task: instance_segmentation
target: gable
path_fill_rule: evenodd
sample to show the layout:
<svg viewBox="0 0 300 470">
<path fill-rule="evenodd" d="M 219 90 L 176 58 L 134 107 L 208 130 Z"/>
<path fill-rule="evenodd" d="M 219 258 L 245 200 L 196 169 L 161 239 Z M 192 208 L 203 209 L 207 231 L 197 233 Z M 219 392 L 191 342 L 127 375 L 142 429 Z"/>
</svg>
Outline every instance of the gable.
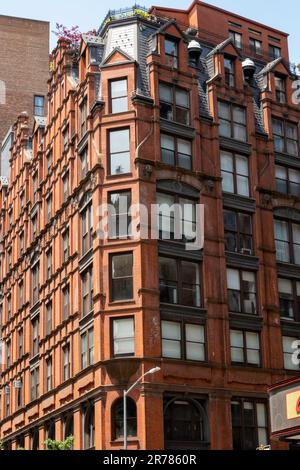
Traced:
<svg viewBox="0 0 300 470">
<path fill-rule="evenodd" d="M 135 60 L 131 57 L 125 52 L 120 49 L 120 48 L 117 47 L 113 49 L 113 50 L 105 59 L 102 63 L 101 65 L 106 65 L 125 62 L 131 62 Z"/>
</svg>

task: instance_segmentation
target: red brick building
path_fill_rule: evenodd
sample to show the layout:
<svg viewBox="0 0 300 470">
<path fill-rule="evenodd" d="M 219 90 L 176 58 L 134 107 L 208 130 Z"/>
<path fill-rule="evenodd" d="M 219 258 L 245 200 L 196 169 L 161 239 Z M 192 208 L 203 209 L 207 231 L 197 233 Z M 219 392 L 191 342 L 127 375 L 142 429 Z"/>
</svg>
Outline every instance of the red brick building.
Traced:
<svg viewBox="0 0 300 470">
<path fill-rule="evenodd" d="M 10 128 L 20 112 L 27 111 L 30 116 L 30 124 L 33 125 L 32 116 L 45 116 L 45 99 L 47 92 L 47 82 L 49 71 L 49 22 L 39 21 L 0 15 L 0 60 L 1 64 L 0 73 L 0 152 L 2 146 L 1 169 L 0 174 L 7 177 L 9 169 L 8 156 L 11 140 Z"/>
<path fill-rule="evenodd" d="M 294 342 L 300 337 L 299 300 L 300 277 L 299 236 L 300 210 L 299 105 L 294 103 L 292 84 L 296 78 L 290 67 L 286 34 L 196 0 L 187 11 L 152 7 L 149 13 L 134 9 L 109 13 L 96 36 L 83 36 L 79 52 L 61 40 L 56 48 L 49 85 L 47 122 L 36 122 L 32 133 L 26 115 L 20 115 L 14 127 L 10 184 L 1 191 L 1 233 L 2 331 L 4 367 L 2 375 L 0 435 L 7 447 L 42 448 L 46 437 L 61 439 L 74 434 L 74 449 L 119 449 L 123 447 L 122 391 L 153 366 L 162 368 L 156 375 L 147 376 L 128 398 L 129 449 L 249 449 L 270 442 L 268 387 L 299 374 L 299 365 L 292 359 Z M 121 223 L 131 204 L 143 204 L 148 208 L 157 202 L 161 205 L 159 240 L 133 237 L 128 225 Z M 205 205 L 204 250 L 186 251 L 185 241 L 190 239 L 198 203 Z M 163 240 L 164 231 L 172 218 L 166 209 L 175 202 L 189 210 L 182 217 L 183 239 Z M 117 211 L 109 220 L 109 237 L 99 237 L 100 207 L 110 201 Z M 273 442 L 273 448 L 287 448 L 287 443 Z M 27 151 L 27 142 L 32 134 L 32 152 Z"/>
</svg>

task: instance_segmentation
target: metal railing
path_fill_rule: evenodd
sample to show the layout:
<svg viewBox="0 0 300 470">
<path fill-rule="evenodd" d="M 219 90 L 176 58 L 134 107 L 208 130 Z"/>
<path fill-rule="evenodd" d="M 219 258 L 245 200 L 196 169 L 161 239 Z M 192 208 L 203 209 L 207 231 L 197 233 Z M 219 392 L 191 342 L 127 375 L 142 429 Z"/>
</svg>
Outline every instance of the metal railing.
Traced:
<svg viewBox="0 0 300 470">
<path fill-rule="evenodd" d="M 132 7 L 120 8 L 122 9 L 109 10 L 102 23 L 99 28 L 98 33 L 103 29 L 106 24 L 110 21 L 121 19 L 138 15 L 140 13 L 138 12 L 142 12 L 146 15 L 149 11 L 149 8 L 136 4 L 135 3 Z"/>
</svg>

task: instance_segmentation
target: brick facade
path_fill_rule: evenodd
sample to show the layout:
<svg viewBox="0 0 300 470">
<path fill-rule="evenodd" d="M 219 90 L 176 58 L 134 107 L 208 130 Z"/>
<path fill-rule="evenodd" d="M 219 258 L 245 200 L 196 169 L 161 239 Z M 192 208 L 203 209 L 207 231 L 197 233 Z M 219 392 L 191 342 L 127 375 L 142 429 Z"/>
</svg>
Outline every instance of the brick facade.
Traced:
<svg viewBox="0 0 300 470">
<path fill-rule="evenodd" d="M 31 133 L 28 116 L 21 114 L 15 124 L 10 184 L 1 191 L 1 228 L 2 334 L 5 362 L 2 381 L 0 436 L 8 447 L 42 448 L 46 437 L 61 439 L 72 433 L 75 449 L 122 449 L 122 390 L 149 369 L 159 366 L 161 371 L 147 378 L 129 395 L 129 449 L 213 449 L 252 448 L 269 440 L 267 387 L 300 373 L 289 370 L 287 351 L 284 357 L 282 338 L 300 338 L 299 322 L 285 317 L 295 309 L 280 307 L 278 277 L 295 283 L 300 275 L 296 238 L 300 207 L 297 185 L 285 195 L 274 166 L 299 170 L 297 131 L 300 107 L 292 102 L 292 83 L 295 79 L 288 66 L 287 35 L 195 0 L 188 11 L 155 8 L 142 17 L 134 12 L 126 18 L 113 18 L 103 24 L 98 36 L 83 37 L 79 54 L 75 54 L 70 45 L 60 41 L 55 51 L 48 91 L 49 100 L 47 122 L 34 123 L 32 153 L 26 146 Z M 183 242 L 125 237 L 99 238 L 99 206 L 108 201 L 111 192 L 131 191 L 131 203 L 149 206 L 161 195 L 205 204 L 205 241 L 203 250 L 187 251 Z M 293 242 L 279 239 L 275 245 L 274 219 L 292 224 Z M 291 123 L 283 148 L 274 121 L 274 117 Z M 248 48 L 249 29 L 263 43 L 258 55 Z M 110 80 L 127 79 L 127 91 L 115 96 Z M 175 154 L 160 147 L 163 138 L 170 144 L 176 137 L 177 165 L 169 163 Z M 282 49 L 277 61 L 269 57 L 270 36 Z M 274 77 L 283 79 L 287 90 L 280 104 Z M 252 58 L 256 74 L 247 82 L 244 59 Z M 241 49 L 228 36 L 232 29 L 244 36 Z M 244 217 L 238 235 L 229 222 L 233 216 Z M 163 102 L 168 89 L 158 86 L 171 86 L 177 103 Z M 173 45 L 178 53 L 177 61 L 165 52 Z M 110 132 L 130 129 L 129 149 L 124 134 Z M 227 59 L 233 63 L 233 84 L 229 76 Z M 291 258 L 282 260 L 287 248 L 294 249 Z M 194 40 L 196 59 L 188 48 Z M 273 448 L 286 448 L 286 444 L 273 442 Z M 197 57 L 195 42 L 201 46 L 201 57 Z M 126 255 L 119 266 L 115 255 Z M 116 96 L 119 112 L 112 112 Z M 23 381 L 19 389 L 14 381 Z"/>
</svg>

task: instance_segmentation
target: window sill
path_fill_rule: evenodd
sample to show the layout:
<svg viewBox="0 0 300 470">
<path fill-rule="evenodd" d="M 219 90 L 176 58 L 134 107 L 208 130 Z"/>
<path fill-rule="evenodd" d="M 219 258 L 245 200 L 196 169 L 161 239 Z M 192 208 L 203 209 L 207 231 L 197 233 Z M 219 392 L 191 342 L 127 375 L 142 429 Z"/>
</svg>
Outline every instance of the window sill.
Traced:
<svg viewBox="0 0 300 470">
<path fill-rule="evenodd" d="M 129 173 L 124 173 L 116 174 L 112 175 L 112 174 L 107 175 L 106 178 L 107 180 L 114 179 L 129 177 L 133 177 L 132 172 L 127 172 Z"/>
<path fill-rule="evenodd" d="M 109 307 L 118 306 L 124 305 L 124 306 L 129 304 L 133 305 L 137 302 L 133 299 L 127 299 L 129 300 L 112 301 L 111 300 L 108 304 Z"/>
</svg>

